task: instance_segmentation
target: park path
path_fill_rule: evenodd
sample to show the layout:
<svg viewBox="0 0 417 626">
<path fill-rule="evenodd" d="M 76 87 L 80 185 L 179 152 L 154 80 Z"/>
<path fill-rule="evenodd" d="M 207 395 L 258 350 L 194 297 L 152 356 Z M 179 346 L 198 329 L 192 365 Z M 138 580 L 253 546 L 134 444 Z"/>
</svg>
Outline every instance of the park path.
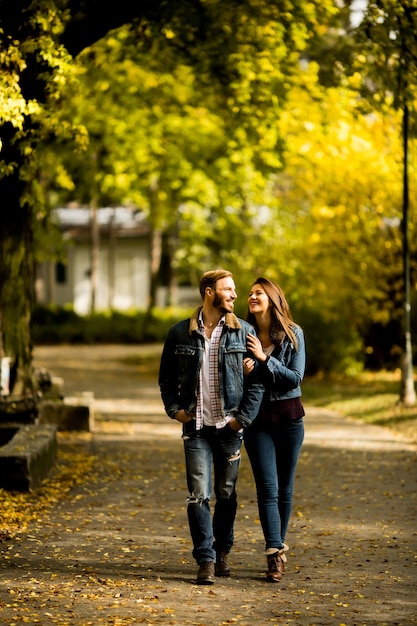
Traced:
<svg viewBox="0 0 417 626">
<path fill-rule="evenodd" d="M 297 472 L 293 515 L 287 539 L 290 548 L 286 574 L 279 585 L 265 584 L 262 534 L 257 517 L 256 498 L 248 460 L 243 456 L 238 485 L 239 502 L 235 547 L 231 556 L 233 576 L 208 588 L 194 585 L 196 566 L 192 559 L 185 507 L 184 467 L 179 425 L 164 416 L 156 382 L 157 346 L 76 346 L 68 347 L 41 347 L 35 350 L 35 363 L 63 378 L 66 397 L 88 392 L 94 393 L 94 430 L 91 434 L 60 436 L 60 447 L 95 455 L 96 461 L 90 478 L 33 523 L 28 532 L 1 546 L 0 625 L 25 623 L 46 625 L 159 624 L 218 626 L 225 624 L 273 626 L 286 625 L 408 626 L 417 623 L 417 447 L 382 428 L 362 425 L 327 411 L 306 406 L 306 437 Z"/>
</svg>

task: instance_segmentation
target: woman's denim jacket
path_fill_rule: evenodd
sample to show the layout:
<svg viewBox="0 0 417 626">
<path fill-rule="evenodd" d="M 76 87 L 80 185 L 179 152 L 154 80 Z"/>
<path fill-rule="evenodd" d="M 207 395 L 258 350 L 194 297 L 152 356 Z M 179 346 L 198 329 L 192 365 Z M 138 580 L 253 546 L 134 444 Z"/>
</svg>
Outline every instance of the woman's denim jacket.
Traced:
<svg viewBox="0 0 417 626">
<path fill-rule="evenodd" d="M 301 383 L 304 377 L 306 360 L 304 334 L 300 327 L 294 325 L 293 329 L 298 342 L 298 350 L 288 336 L 285 336 L 283 343 L 275 347 L 270 357 L 265 364 L 263 363 L 258 367 L 259 377 L 265 386 L 266 391 L 265 394 L 270 401 L 284 400 L 301 396 Z"/>
<path fill-rule="evenodd" d="M 167 415 L 174 418 L 177 411 L 184 409 L 187 414 L 194 414 L 196 408 L 198 381 L 204 350 L 205 340 L 198 324 L 199 307 L 191 317 L 176 324 L 170 329 L 165 342 L 160 363 L 159 380 L 161 395 Z M 258 414 L 264 391 L 263 387 L 257 379 L 256 373 L 246 378 L 243 373 L 243 360 L 247 355 L 246 338 L 249 333 L 256 335 L 254 328 L 247 322 L 238 318 L 229 312 L 225 317 L 225 321 L 219 345 L 219 376 L 222 408 L 225 415 L 232 415 L 246 428 Z"/>
</svg>

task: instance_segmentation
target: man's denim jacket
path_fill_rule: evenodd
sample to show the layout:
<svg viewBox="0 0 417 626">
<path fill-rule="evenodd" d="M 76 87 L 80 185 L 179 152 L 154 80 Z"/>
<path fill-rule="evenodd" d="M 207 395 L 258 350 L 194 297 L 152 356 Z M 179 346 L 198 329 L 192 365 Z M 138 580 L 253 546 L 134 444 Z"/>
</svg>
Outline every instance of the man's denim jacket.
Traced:
<svg viewBox="0 0 417 626">
<path fill-rule="evenodd" d="M 275 401 L 278 400 L 284 400 L 301 396 L 301 383 L 304 377 L 306 361 L 304 334 L 300 327 L 294 325 L 293 329 L 298 342 L 298 348 L 296 349 L 292 341 L 286 336 L 281 344 L 275 347 L 272 354 L 265 364 L 263 363 L 257 368 L 260 379 L 265 386 L 265 400 Z"/>
<path fill-rule="evenodd" d="M 176 324 L 170 329 L 165 342 L 160 363 L 159 380 L 161 395 L 167 415 L 173 419 L 177 411 L 184 409 L 187 414 L 195 414 L 198 383 L 204 348 L 204 337 L 198 326 L 199 307 L 191 317 Z M 231 313 L 225 315 L 225 322 L 219 344 L 219 377 L 222 406 L 225 415 L 233 414 L 243 427 L 249 426 L 258 413 L 264 389 L 257 379 L 256 374 L 246 377 L 243 372 L 243 360 L 247 355 L 246 338 L 249 333 L 255 335 L 255 329 L 248 323 Z"/>
</svg>

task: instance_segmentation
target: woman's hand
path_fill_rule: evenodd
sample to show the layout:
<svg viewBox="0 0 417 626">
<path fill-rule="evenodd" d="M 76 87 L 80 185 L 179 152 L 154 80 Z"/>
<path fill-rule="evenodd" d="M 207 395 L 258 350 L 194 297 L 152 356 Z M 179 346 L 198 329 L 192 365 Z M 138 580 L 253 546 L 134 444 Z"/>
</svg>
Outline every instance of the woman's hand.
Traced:
<svg viewBox="0 0 417 626">
<path fill-rule="evenodd" d="M 261 362 L 265 361 L 267 357 L 263 351 L 261 341 L 255 336 L 248 333 L 247 340 L 247 347 L 253 354 L 256 359 Z"/>
<path fill-rule="evenodd" d="M 245 376 L 248 376 L 254 369 L 255 365 L 255 361 L 248 357 L 243 360 L 243 371 Z"/>
</svg>

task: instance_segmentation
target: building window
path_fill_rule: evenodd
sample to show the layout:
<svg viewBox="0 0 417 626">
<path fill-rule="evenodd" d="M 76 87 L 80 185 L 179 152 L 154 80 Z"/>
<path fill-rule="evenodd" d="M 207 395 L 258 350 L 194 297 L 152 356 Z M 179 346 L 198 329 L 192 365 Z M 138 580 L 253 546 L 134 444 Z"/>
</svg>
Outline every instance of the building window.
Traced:
<svg viewBox="0 0 417 626">
<path fill-rule="evenodd" d="M 64 263 L 59 262 L 57 263 L 56 264 L 56 283 L 61 284 L 65 284 L 67 281 L 67 267 Z"/>
</svg>

